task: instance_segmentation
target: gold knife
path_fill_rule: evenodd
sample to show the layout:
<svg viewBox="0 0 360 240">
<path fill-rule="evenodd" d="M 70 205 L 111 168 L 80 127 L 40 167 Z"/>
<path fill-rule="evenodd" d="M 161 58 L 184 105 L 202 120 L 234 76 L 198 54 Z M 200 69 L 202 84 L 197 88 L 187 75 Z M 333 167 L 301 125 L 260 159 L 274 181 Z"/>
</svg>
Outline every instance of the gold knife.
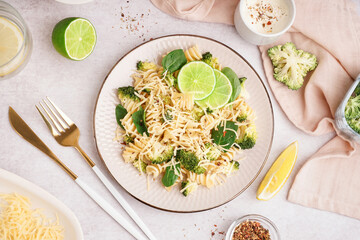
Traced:
<svg viewBox="0 0 360 240">
<path fill-rule="evenodd" d="M 75 174 L 63 163 L 58 158 L 47 146 L 32 130 L 15 111 L 12 107 L 9 107 L 9 120 L 11 125 L 16 132 L 27 141 L 44 153 L 56 162 L 74 181 L 78 178 L 76 174 Z"/>
<path fill-rule="evenodd" d="M 63 170 L 67 172 L 78 185 L 102 208 L 115 220 L 137 239 L 142 240 L 148 240 L 131 224 L 113 207 L 100 195 L 92 189 L 89 185 L 84 182 L 63 163 L 59 159 L 33 131 L 15 111 L 12 107 L 9 107 L 9 120 L 14 130 L 22 137 L 27 141 L 44 153 L 56 162 Z"/>
</svg>

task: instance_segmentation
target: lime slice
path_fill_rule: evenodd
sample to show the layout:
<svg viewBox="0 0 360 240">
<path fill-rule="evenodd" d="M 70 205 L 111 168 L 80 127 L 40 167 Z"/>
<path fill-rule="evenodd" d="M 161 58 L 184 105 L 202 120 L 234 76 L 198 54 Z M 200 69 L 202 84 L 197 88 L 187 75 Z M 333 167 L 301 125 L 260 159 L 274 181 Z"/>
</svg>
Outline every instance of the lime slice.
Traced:
<svg viewBox="0 0 360 240">
<path fill-rule="evenodd" d="M 0 17 L 0 66 L 4 66 L 0 69 L 0 77 L 8 74 L 15 70 L 21 63 L 21 61 L 13 61 L 10 64 L 9 62 L 14 59 L 21 50 L 22 45 L 24 41 L 24 38 L 22 33 L 18 26 L 11 21 L 5 18 Z M 5 66 L 2 65 L 8 64 Z"/>
<path fill-rule="evenodd" d="M 92 52 L 95 46 L 96 42 L 96 32 L 94 27 L 88 19 L 73 17 L 64 19 L 57 23 L 53 30 L 52 35 L 52 39 L 53 45 L 58 52 L 62 55 L 70 59 L 75 60 L 82 60 L 89 56 Z"/>
<path fill-rule="evenodd" d="M 205 98 L 210 95 L 213 91 L 216 83 L 216 79 L 213 68 L 207 64 L 203 62 L 199 61 L 194 61 L 188 63 L 182 67 L 179 73 L 178 78 L 178 84 L 179 90 L 183 93 L 190 94 L 194 94 L 194 100 L 201 100 Z"/>
<path fill-rule="evenodd" d="M 266 201 L 270 199 L 276 195 L 284 185 L 293 169 L 297 158 L 298 150 L 298 143 L 299 142 L 295 141 L 286 148 L 275 161 L 271 167 L 266 174 L 259 187 L 257 191 L 257 199 L 260 200 Z"/>
<path fill-rule="evenodd" d="M 225 74 L 218 70 L 214 69 L 215 76 L 216 78 L 216 82 L 215 87 L 213 91 L 209 96 L 202 100 L 198 101 L 196 101 L 196 104 L 200 106 L 201 108 L 205 108 L 209 107 L 211 109 L 217 109 L 223 107 L 229 100 L 231 96 L 232 92 L 232 87 L 231 83 Z"/>
</svg>

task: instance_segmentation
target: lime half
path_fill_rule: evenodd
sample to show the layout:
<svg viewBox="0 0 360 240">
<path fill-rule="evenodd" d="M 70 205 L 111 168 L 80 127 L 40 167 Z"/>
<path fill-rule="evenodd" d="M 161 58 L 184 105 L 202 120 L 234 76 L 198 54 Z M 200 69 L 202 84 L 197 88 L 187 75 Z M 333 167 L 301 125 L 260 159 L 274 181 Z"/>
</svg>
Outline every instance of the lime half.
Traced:
<svg viewBox="0 0 360 240">
<path fill-rule="evenodd" d="M 196 101 L 196 104 L 200 106 L 201 108 L 205 108 L 209 107 L 211 109 L 217 109 L 222 107 L 227 104 L 231 96 L 232 92 L 232 87 L 231 83 L 224 73 L 218 70 L 214 69 L 216 80 L 216 82 L 215 87 L 213 91 L 209 96 L 202 100 L 198 101 Z"/>
<path fill-rule="evenodd" d="M 179 73 L 178 78 L 178 85 L 179 89 L 182 93 L 193 94 L 194 96 L 194 100 L 200 100 L 205 98 L 210 95 L 213 91 L 216 83 L 216 79 L 213 68 L 207 64 L 203 62 L 199 61 L 194 61 L 188 63 L 182 67 Z"/>
<path fill-rule="evenodd" d="M 53 30 L 52 35 L 52 39 L 53 45 L 58 52 L 62 55 L 70 59 L 75 60 L 82 60 L 89 56 L 92 52 L 95 46 L 96 42 L 96 32 L 94 27 L 89 20 L 82 18 L 73 17 L 64 19 L 57 23 Z"/>
</svg>

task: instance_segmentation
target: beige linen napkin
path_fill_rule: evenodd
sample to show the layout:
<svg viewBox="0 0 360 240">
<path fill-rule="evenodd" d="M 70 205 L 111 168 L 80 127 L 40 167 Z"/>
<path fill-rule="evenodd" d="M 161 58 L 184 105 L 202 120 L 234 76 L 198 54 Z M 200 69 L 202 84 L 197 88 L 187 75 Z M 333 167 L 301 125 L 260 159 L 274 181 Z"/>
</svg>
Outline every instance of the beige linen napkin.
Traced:
<svg viewBox="0 0 360 240">
<path fill-rule="evenodd" d="M 306 0 L 295 0 L 297 13 L 293 28 L 274 44 L 259 47 L 263 61 L 266 76 L 276 99 L 288 118 L 300 129 L 312 135 L 319 135 L 334 131 L 333 120 L 336 109 L 353 80 L 360 71 L 360 2 L 356 0 L 324 0 L 320 1 Z M 348 142 L 337 136 L 324 146 L 306 162 L 298 173 L 288 194 L 289 201 L 306 206 L 335 212 L 360 219 L 360 146 Z M 274 80 L 272 65 L 266 53 L 267 49 L 277 44 L 282 44 L 289 41 L 294 42 L 298 48 L 316 54 L 319 64 L 315 71 L 307 76 L 303 87 L 297 91 L 290 90 L 282 84 Z M 184 19 L 232 24 L 235 7 L 239 0 L 151 0 L 155 5 L 168 14 Z"/>
</svg>

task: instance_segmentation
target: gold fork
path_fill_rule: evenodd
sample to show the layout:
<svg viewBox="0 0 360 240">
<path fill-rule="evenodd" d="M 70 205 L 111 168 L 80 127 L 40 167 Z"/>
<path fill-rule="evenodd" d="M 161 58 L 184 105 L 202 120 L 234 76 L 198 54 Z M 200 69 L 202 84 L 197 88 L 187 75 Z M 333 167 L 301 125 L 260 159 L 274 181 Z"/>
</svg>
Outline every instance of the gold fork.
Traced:
<svg viewBox="0 0 360 240">
<path fill-rule="evenodd" d="M 90 166 L 94 168 L 95 164 L 90 158 L 82 149 L 79 145 L 79 140 L 80 132 L 78 128 L 72 120 L 63 112 L 47 97 L 45 98 L 50 102 L 50 106 L 43 98 L 43 101 L 51 113 L 51 115 L 41 102 L 39 103 L 53 124 L 53 126 L 49 122 L 37 106 L 36 107 L 54 137 L 59 144 L 63 146 L 70 146 L 76 148 Z M 54 112 L 53 107 L 55 110 Z M 53 115 L 55 118 L 54 120 Z"/>
<path fill-rule="evenodd" d="M 63 146 L 71 146 L 78 150 L 79 152 L 84 158 L 98 177 L 107 188 L 110 192 L 137 224 L 148 237 L 151 240 L 155 240 L 155 237 L 141 219 L 127 202 L 124 198 L 116 189 L 104 174 L 100 170 L 90 158 L 82 149 L 79 145 L 78 140 L 80 135 L 80 131 L 72 120 L 59 108 L 47 97 L 43 101 L 39 103 L 41 107 L 45 113 L 45 116 L 37 105 L 36 107 L 44 121 L 50 130 L 52 134 L 58 143 Z M 45 117 L 47 116 L 50 120 L 50 121 Z"/>
</svg>

